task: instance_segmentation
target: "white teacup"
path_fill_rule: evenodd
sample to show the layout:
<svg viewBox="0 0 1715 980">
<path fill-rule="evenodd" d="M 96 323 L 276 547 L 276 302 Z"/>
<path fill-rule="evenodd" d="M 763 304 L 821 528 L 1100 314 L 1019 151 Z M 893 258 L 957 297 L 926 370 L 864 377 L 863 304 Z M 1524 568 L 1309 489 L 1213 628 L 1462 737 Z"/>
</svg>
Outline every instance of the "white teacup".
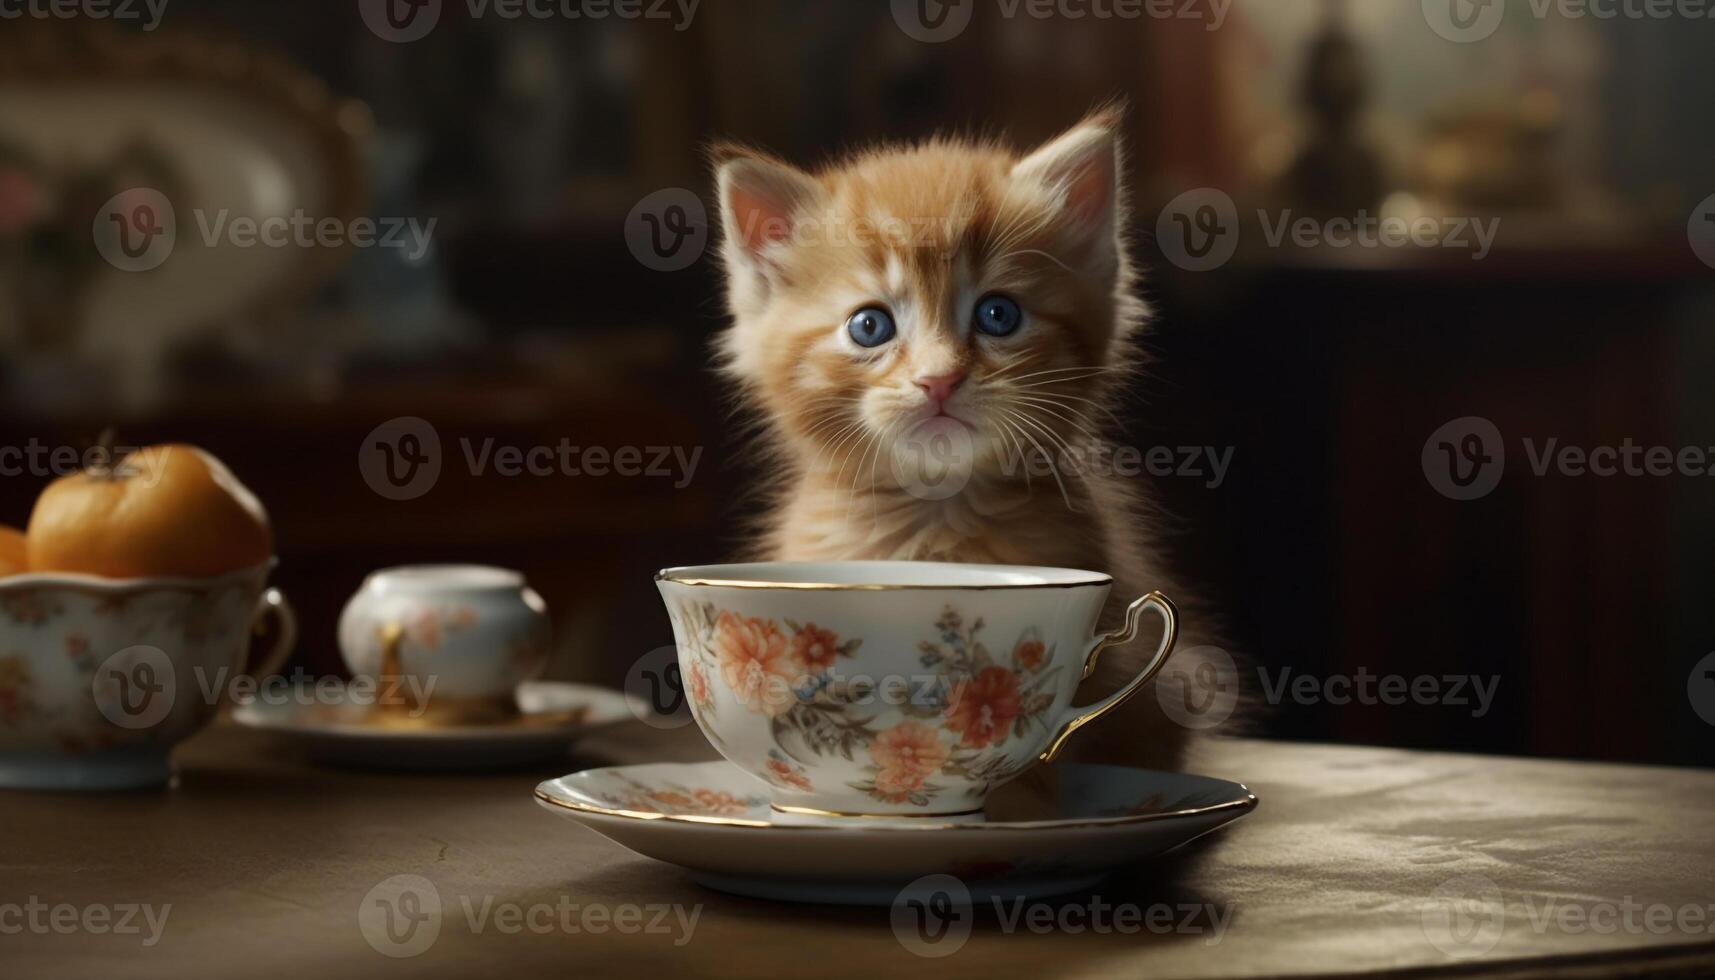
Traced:
<svg viewBox="0 0 1715 980">
<path fill-rule="evenodd" d="M 1156 675 L 1174 647 L 1177 613 L 1170 600 L 1154 591 L 1130 604 L 1122 631 L 1091 636 L 1113 581 L 1106 574 L 1057 568 L 917 562 L 736 563 L 667 569 L 656 577 L 675 629 L 681 674 L 693 716 L 715 747 L 732 763 L 769 783 L 775 810 L 813 820 L 834 817 L 961 816 L 979 814 L 990 791 L 1038 762 L 1050 760 L 1072 732 L 1117 707 Z M 1160 646 L 1144 668 L 1118 692 L 1088 705 L 1072 706 L 1074 693 L 1104 647 L 1132 639 L 1143 609 L 1152 609 L 1165 620 Z"/>
<path fill-rule="evenodd" d="M 541 673 L 550 651 L 550 630 L 544 602 L 517 571 L 487 566 L 450 564 L 395 567 L 371 573 L 343 610 L 338 627 L 339 642 L 347 668 L 357 678 L 374 681 L 378 705 L 396 717 L 446 723 L 491 720 L 517 714 L 516 687 Z"/>
<path fill-rule="evenodd" d="M 109 578 L 67 573 L 32 573 L 0 579 L 0 789 L 105 790 L 160 785 L 172 777 L 171 748 L 205 726 L 242 677 L 256 627 L 272 618 L 272 642 L 250 673 L 260 680 L 276 672 L 290 653 L 296 633 L 295 618 L 279 591 L 265 586 L 274 562 L 207 578 Z"/>
</svg>

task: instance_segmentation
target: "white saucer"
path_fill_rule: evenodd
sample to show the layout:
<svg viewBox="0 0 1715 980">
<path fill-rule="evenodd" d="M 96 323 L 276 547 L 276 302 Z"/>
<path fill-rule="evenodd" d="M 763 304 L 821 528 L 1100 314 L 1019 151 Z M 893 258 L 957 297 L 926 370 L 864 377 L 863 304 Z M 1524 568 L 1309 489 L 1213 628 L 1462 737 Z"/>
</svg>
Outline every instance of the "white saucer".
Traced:
<svg viewBox="0 0 1715 980">
<path fill-rule="evenodd" d="M 665 763 L 592 769 L 540 783 L 534 795 L 547 809 L 580 822 L 637 853 L 686 868 L 694 879 L 715 889 L 761 898 L 848 904 L 889 904 L 914 880 L 933 873 L 957 876 L 976 901 L 1057 894 L 1089 888 L 1122 865 L 1173 849 L 1249 812 L 1258 802 L 1243 784 L 1203 777 L 1110 766 L 1061 766 L 1061 797 L 1050 819 L 969 823 L 923 822 L 812 826 L 780 823 L 768 803 L 765 786 L 725 761 L 690 764 Z"/>
<path fill-rule="evenodd" d="M 306 689 L 302 696 L 252 701 L 234 708 L 231 716 L 238 724 L 297 740 L 316 760 L 368 768 L 464 770 L 517 767 L 562 757 L 573 740 L 593 729 L 647 715 L 647 708 L 629 703 L 626 694 L 597 686 L 551 681 L 530 681 L 518 687 L 519 717 L 489 724 L 415 728 L 378 724 L 372 707 L 335 697 L 314 698 Z"/>
</svg>

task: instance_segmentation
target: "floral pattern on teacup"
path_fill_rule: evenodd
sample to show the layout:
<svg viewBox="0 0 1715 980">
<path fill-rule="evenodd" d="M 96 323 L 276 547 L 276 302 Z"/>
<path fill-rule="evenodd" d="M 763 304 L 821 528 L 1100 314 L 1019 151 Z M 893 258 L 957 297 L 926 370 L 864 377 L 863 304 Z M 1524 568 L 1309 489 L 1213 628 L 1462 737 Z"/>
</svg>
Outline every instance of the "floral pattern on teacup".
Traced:
<svg viewBox="0 0 1715 980">
<path fill-rule="evenodd" d="M 176 741 L 214 714 L 215 706 L 198 697 L 196 665 L 211 677 L 235 655 L 224 649 L 221 638 L 247 635 L 242 623 L 250 610 L 250 587 L 240 582 L 226 582 L 199 586 L 167 586 L 134 592 L 90 594 L 74 586 L 50 584 L 0 592 L 0 751 L 55 751 L 74 756 L 120 747 Z M 172 650 L 184 673 L 178 680 L 178 707 L 157 724 L 133 731 L 116 727 L 102 711 L 102 690 L 95 680 L 101 662 L 118 649 L 138 645 Z"/>
<path fill-rule="evenodd" d="M 807 767 L 814 768 L 819 758 L 860 762 L 863 778 L 846 784 L 884 803 L 926 806 L 945 788 L 934 780 L 940 775 L 994 786 L 1030 765 L 996 749 L 1046 723 L 1059 667 L 1048 667 L 1053 651 L 1035 627 L 1025 629 L 1002 657 L 991 652 L 982 636 L 983 619 L 968 622 L 950 605 L 933 624 L 934 637 L 918 644 L 920 665 L 943 682 L 913 692 L 900 703 L 878 703 L 873 682 L 843 679 L 838 667 L 842 658 L 852 656 L 863 642 L 814 623 L 743 616 L 705 602 L 682 604 L 675 612 L 688 646 L 686 689 L 693 714 L 711 719 L 718 710 L 709 679 L 716 676 L 744 709 L 767 716 L 773 742 L 764 777 L 776 786 L 810 792 Z"/>
</svg>

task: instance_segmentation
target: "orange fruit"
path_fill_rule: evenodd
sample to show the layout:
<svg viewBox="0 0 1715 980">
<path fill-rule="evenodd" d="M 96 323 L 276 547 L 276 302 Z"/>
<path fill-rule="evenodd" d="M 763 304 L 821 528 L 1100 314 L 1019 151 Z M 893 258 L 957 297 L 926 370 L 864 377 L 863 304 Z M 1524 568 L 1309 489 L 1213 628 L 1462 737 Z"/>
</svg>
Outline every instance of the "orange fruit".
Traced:
<svg viewBox="0 0 1715 980">
<path fill-rule="evenodd" d="M 20 574 L 28 570 L 28 564 L 26 552 L 26 540 L 23 533 L 8 526 L 0 525 L 0 576 Z"/>
<path fill-rule="evenodd" d="M 95 467 L 59 478 L 46 488 L 36 502 L 26 533 L 28 567 L 35 572 L 76 572 L 116 578 L 159 576 L 184 577 L 214 576 L 258 565 L 270 559 L 273 549 L 270 522 L 260 502 L 216 457 L 194 446 L 175 444 L 138 449 L 114 465 Z"/>
</svg>

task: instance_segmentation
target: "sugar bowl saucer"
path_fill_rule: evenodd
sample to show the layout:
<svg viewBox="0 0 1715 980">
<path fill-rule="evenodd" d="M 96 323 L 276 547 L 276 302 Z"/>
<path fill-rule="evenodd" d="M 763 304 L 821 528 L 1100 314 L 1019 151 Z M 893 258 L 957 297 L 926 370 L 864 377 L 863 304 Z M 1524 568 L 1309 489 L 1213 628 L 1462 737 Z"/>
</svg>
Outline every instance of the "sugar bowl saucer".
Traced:
<svg viewBox="0 0 1715 980">
<path fill-rule="evenodd" d="M 313 759 L 364 768 L 465 770 L 512 768 L 562 757 L 572 741 L 594 729 L 644 716 L 648 708 L 630 702 L 624 693 L 597 686 L 555 681 L 526 681 L 517 688 L 518 713 L 506 718 L 477 724 L 414 724 L 410 718 L 377 712 L 371 705 L 337 697 L 279 697 L 253 700 L 232 710 L 235 723 L 300 742 Z"/>
<path fill-rule="evenodd" d="M 693 879 L 715 889 L 749 896 L 791 901 L 870 905 L 891 903 L 908 883 L 928 874 L 951 874 L 965 883 L 976 900 L 1054 895 L 1089 888 L 1123 865 L 1176 848 L 1248 813 L 1258 802 L 1244 785 L 1218 779 L 1113 766 L 1069 765 L 1060 768 L 1059 798 L 1042 819 L 1009 820 L 992 817 L 981 822 L 857 820 L 811 825 L 787 820 L 770 807 L 765 785 L 725 761 L 687 764 L 664 763 L 591 769 L 540 783 L 534 796 L 547 809 L 583 824 L 639 854 L 685 868 Z"/>
</svg>

